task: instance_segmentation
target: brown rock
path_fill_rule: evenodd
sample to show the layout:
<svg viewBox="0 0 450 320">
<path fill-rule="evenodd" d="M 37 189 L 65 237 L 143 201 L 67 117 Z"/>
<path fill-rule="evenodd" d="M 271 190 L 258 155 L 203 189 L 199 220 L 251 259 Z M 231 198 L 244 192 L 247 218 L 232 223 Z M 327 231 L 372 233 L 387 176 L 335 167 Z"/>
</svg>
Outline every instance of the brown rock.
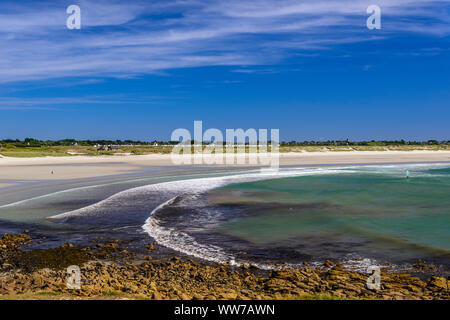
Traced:
<svg viewBox="0 0 450 320">
<path fill-rule="evenodd" d="M 448 290 L 449 288 L 449 284 L 447 280 L 443 277 L 432 276 L 430 281 L 429 284 L 431 287 Z"/>
<path fill-rule="evenodd" d="M 324 267 L 329 268 L 333 267 L 335 265 L 332 261 L 328 260 L 327 259 L 324 263 Z"/>
</svg>

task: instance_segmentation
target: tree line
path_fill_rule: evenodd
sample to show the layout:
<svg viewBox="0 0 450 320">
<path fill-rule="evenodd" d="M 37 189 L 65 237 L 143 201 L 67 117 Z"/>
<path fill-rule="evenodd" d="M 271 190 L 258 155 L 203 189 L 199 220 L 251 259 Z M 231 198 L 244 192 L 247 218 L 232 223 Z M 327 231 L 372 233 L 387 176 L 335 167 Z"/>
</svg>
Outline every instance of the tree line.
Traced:
<svg viewBox="0 0 450 320">
<path fill-rule="evenodd" d="M 178 141 L 159 141 L 155 140 L 151 141 L 129 140 L 80 140 L 72 139 L 50 140 L 41 140 L 30 138 L 25 138 L 24 140 L 16 139 L 6 139 L 0 140 L 0 145 L 6 146 L 8 145 L 18 147 L 33 147 L 56 146 L 73 146 L 77 145 L 84 146 L 113 145 L 125 146 L 128 145 L 138 146 L 165 145 L 175 145 L 179 143 Z M 359 141 L 351 141 L 347 139 L 345 140 L 337 140 L 317 141 L 313 140 L 305 141 L 298 141 L 294 140 L 290 141 L 284 141 L 279 144 L 282 146 L 384 146 L 407 145 L 440 145 L 445 144 L 450 145 L 450 140 L 437 140 L 417 141 L 395 140 L 381 140 Z M 195 144 L 195 140 L 190 143 Z"/>
</svg>

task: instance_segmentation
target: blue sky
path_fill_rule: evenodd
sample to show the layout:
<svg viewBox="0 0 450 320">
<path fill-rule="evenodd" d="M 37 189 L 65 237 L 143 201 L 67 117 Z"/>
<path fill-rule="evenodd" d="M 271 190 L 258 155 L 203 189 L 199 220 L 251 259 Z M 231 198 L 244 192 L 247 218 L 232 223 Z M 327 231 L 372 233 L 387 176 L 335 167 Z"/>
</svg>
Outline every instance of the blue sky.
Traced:
<svg viewBox="0 0 450 320">
<path fill-rule="evenodd" d="M 175 0 L 20 1 L 2 0 L 0 4 L 0 138 L 18 138 L 33 137 L 43 139 L 75 138 L 80 139 L 168 139 L 175 128 L 192 129 L 194 120 L 202 120 L 204 128 L 279 128 L 281 140 L 340 139 L 449 139 L 450 99 L 450 1 L 374 0 L 312 0 L 308 1 L 276 0 Z M 82 30 L 67 30 L 66 25 L 66 8 L 73 3 L 81 7 Z M 367 7 L 372 4 L 381 6 L 382 30 L 370 30 L 366 27 Z"/>
</svg>

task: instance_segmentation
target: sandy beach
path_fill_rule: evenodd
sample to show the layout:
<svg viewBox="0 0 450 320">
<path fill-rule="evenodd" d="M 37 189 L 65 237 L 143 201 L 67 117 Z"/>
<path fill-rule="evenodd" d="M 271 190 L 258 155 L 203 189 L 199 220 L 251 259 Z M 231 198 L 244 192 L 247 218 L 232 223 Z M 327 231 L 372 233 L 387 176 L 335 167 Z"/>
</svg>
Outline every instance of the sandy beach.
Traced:
<svg viewBox="0 0 450 320">
<path fill-rule="evenodd" d="M 0 188 L 16 184 L 20 181 L 57 180 L 85 178 L 131 173 L 151 167 L 174 167 L 170 154 L 152 154 L 151 155 L 105 156 L 90 157 L 86 156 L 60 157 L 22 158 L 14 158 L 6 157 L 0 158 Z M 343 152 L 320 152 L 280 153 L 280 166 L 340 165 L 355 164 L 405 163 L 424 162 L 443 162 L 450 161 L 450 151 L 365 151 Z"/>
</svg>

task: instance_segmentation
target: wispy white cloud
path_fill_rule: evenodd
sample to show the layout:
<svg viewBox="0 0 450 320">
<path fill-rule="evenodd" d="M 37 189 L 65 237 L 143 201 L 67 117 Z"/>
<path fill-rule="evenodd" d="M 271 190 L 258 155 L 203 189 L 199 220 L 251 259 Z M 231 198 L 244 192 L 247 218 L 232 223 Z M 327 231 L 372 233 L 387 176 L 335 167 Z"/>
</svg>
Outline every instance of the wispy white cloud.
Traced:
<svg viewBox="0 0 450 320">
<path fill-rule="evenodd" d="M 142 104 L 146 105 L 150 104 L 159 103 L 166 97 L 147 97 L 143 96 L 134 98 L 132 97 L 127 97 L 120 95 L 106 95 L 104 96 L 86 96 L 81 98 L 67 97 L 31 98 L 5 97 L 0 97 L 0 110 L 53 110 L 62 108 L 63 106 L 72 105 L 97 105 L 101 104 L 116 105 L 124 105 L 122 104 L 131 105 Z"/>
<path fill-rule="evenodd" d="M 256 69 L 242 68 L 241 69 L 237 69 L 231 70 L 231 72 L 240 73 L 256 74 L 254 73 L 262 74 L 266 74 L 275 73 L 278 71 L 273 69 L 267 68 L 260 68 Z"/>
<path fill-rule="evenodd" d="M 383 27 L 377 36 L 365 28 L 366 8 L 374 0 L 317 0 L 313 1 L 285 0 L 227 0 L 162 0 L 154 1 L 80 0 L 79 4 L 82 11 L 82 30 L 69 30 L 65 28 L 67 1 L 22 1 L 1 1 L 0 9 L 0 82 L 29 80 L 33 81 L 61 77 L 130 77 L 177 68 L 212 66 L 250 66 L 275 64 L 295 54 L 310 54 L 342 44 L 384 39 L 400 34 L 416 33 L 442 37 L 450 35 L 449 0 L 436 1 L 426 0 L 380 0 L 374 1 L 382 7 Z"/>
</svg>

